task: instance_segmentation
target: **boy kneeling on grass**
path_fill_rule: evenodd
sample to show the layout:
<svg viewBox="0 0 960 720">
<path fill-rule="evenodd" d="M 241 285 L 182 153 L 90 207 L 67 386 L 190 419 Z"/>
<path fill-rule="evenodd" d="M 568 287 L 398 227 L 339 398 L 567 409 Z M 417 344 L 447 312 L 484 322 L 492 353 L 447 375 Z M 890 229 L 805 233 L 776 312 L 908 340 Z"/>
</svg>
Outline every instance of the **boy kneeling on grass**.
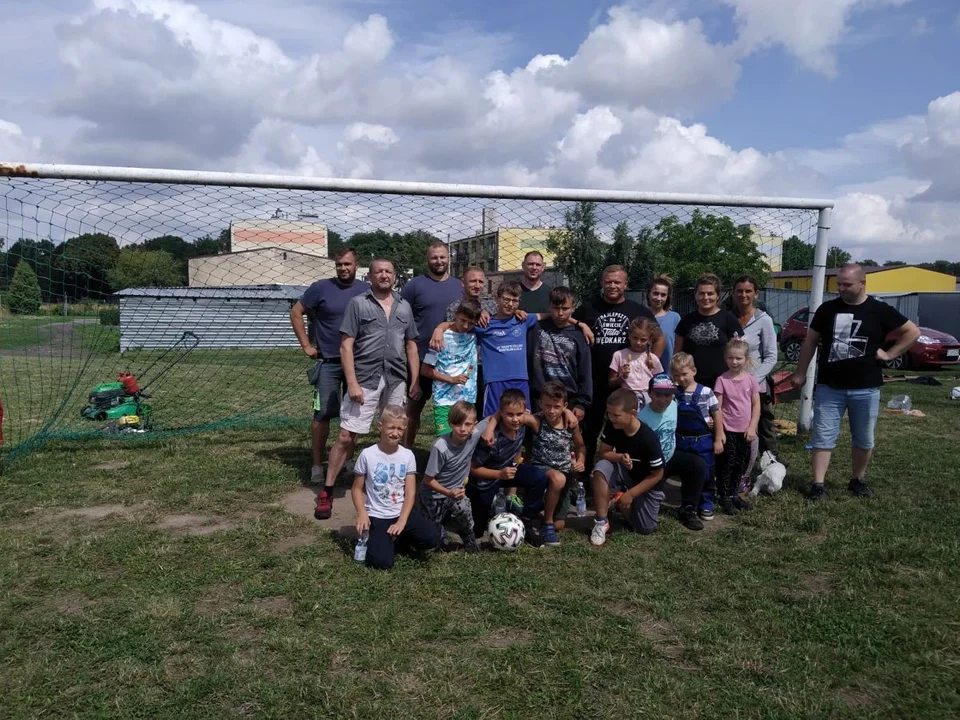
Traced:
<svg viewBox="0 0 960 720">
<path fill-rule="evenodd" d="M 470 500 L 475 530 L 480 533 L 484 532 L 491 515 L 491 508 L 499 492 L 509 487 L 524 489 L 524 502 L 516 512 L 526 524 L 538 515 L 543 508 L 547 479 L 543 471 L 530 465 L 518 463 L 526 434 L 523 419 L 526 414 L 526 394 L 520 389 L 507 389 L 500 396 L 495 428 L 492 433 L 492 443 L 481 442 L 477 445 L 472 459 L 469 482 L 466 487 L 466 495 Z M 529 539 L 536 545 L 537 539 L 530 533 Z"/>
<path fill-rule="evenodd" d="M 387 405 L 380 414 L 380 439 L 378 443 L 361 451 L 354 466 L 355 475 L 352 490 L 352 497 L 357 513 L 356 531 L 359 536 L 368 531 L 369 535 L 366 564 L 377 569 L 389 569 L 393 567 L 397 549 L 410 547 L 420 550 L 436 549 L 441 538 L 435 525 L 417 513 L 414 508 L 416 497 L 416 462 L 413 453 L 399 444 L 406 431 L 407 421 L 405 408 L 395 405 Z"/>
<path fill-rule="evenodd" d="M 659 509 L 664 496 L 664 462 L 659 441 L 655 433 L 637 418 L 637 395 L 629 389 L 621 388 L 611 393 L 607 401 L 607 422 L 600 436 L 599 459 L 594 469 L 592 483 L 596 517 L 590 540 L 593 545 L 599 547 L 605 543 L 611 526 L 607 518 L 610 491 L 623 491 L 616 499 L 617 508 L 627 517 L 631 529 L 641 534 L 649 534 L 657 530 Z"/>
<path fill-rule="evenodd" d="M 487 425 L 487 421 L 477 424 L 476 409 L 473 402 L 462 398 L 449 407 L 448 418 L 450 430 L 436 439 L 431 449 L 424 474 L 420 500 L 422 515 L 434 524 L 440 533 L 442 546 L 448 546 L 447 532 L 444 524 L 451 519 L 455 521 L 465 550 L 470 553 L 478 550 L 470 500 L 466 496 L 465 485 L 470 473 L 472 457 L 483 432 Z"/>
</svg>

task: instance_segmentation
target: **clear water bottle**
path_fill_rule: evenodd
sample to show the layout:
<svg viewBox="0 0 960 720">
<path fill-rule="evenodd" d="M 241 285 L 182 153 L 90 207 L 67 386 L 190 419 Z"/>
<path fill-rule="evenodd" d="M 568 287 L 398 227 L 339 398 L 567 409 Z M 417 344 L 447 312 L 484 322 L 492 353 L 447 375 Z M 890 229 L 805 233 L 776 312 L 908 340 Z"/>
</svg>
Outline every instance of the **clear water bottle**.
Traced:
<svg viewBox="0 0 960 720">
<path fill-rule="evenodd" d="M 887 404 L 887 409 L 898 410 L 904 413 L 909 413 L 912 409 L 912 402 L 909 395 L 899 395 L 892 398 Z"/>
<path fill-rule="evenodd" d="M 506 512 L 507 500 L 505 491 L 501 488 L 495 497 L 492 506 L 493 514 L 496 515 Z"/>
<path fill-rule="evenodd" d="M 369 531 L 364 530 L 358 537 L 355 549 L 354 557 L 354 561 L 358 563 L 364 563 L 366 558 L 369 538 Z"/>
<path fill-rule="evenodd" d="M 576 492 L 576 499 L 575 504 L 577 517 L 584 517 L 587 511 L 586 502 L 586 497 L 585 488 L 583 482 L 578 482 Z"/>
</svg>

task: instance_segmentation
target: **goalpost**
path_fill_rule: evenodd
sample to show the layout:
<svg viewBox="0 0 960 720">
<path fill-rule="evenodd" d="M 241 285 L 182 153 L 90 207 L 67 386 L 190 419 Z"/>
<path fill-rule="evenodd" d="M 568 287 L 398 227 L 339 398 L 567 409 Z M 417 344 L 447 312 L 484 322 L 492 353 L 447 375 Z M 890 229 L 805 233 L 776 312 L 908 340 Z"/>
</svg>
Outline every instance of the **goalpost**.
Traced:
<svg viewBox="0 0 960 720">
<path fill-rule="evenodd" d="M 805 305 L 814 310 L 823 299 L 831 200 L 402 182 L 132 168 L 0 163 L 0 400 L 3 404 L 4 451 L 7 461 L 47 440 L 113 434 L 128 439 L 232 427 L 300 423 L 309 417 L 311 392 L 305 373 L 310 366 L 290 327 L 289 310 L 309 282 L 334 275 L 333 251 L 352 242 L 358 248 L 361 277 L 371 258 L 383 255 L 395 261 L 399 284 L 423 269 L 426 246 L 437 239 L 449 244 L 453 275 L 478 265 L 486 272 L 489 291 L 505 279 L 517 279 L 526 252 L 541 252 L 548 267 L 546 281 L 555 285 L 568 279 L 553 268 L 558 242 L 566 246 L 568 278 L 584 288 L 599 287 L 599 263 L 612 260 L 631 267 L 634 279 L 644 277 L 644 256 L 635 246 L 691 248 L 670 262 L 686 275 L 713 270 L 728 277 L 741 265 L 766 277 L 781 268 L 784 241 L 793 238 L 816 245 L 812 280 L 796 288 L 764 289 L 761 299 L 778 324 Z M 93 388 L 114 383 L 122 372 L 132 373 L 148 395 L 149 432 L 87 409 Z M 809 429 L 814 368 L 810 366 L 797 418 L 801 429 Z M 716 255 L 723 238 L 736 236 L 739 251 Z M 678 292 L 675 310 L 691 310 L 689 294 Z M 713 257 L 723 268 L 705 266 L 702 257 Z"/>
</svg>

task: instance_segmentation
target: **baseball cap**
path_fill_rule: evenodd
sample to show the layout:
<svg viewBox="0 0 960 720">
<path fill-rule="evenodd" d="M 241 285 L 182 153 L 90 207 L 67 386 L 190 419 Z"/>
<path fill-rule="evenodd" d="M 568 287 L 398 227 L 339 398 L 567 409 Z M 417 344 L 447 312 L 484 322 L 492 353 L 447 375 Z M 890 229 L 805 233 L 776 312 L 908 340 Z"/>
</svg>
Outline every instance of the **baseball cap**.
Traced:
<svg viewBox="0 0 960 720">
<path fill-rule="evenodd" d="M 674 383 L 668 375 L 664 373 L 660 373 L 651 378 L 648 388 L 650 392 L 655 392 L 657 391 L 673 393 L 676 389 Z"/>
</svg>

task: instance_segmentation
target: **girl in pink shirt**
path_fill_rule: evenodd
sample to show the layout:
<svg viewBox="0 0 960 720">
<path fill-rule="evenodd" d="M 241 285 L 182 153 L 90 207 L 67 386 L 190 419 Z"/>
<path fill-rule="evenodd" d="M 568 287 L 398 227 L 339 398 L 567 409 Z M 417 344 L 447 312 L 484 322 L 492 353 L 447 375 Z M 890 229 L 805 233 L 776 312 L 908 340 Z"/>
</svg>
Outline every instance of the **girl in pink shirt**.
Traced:
<svg viewBox="0 0 960 720">
<path fill-rule="evenodd" d="M 723 428 L 715 442 L 715 451 L 717 463 L 717 483 L 721 509 L 728 515 L 735 515 L 741 510 L 751 509 L 752 505 L 737 493 L 738 484 L 749 462 L 751 442 L 756 438 L 760 412 L 760 390 L 756 379 L 748 372 L 751 362 L 748 342 L 736 337 L 728 342 L 725 349 L 725 360 L 728 370 L 717 379 L 714 391 L 720 406 Z"/>
<path fill-rule="evenodd" d="M 650 381 L 654 376 L 664 371 L 659 357 L 651 352 L 651 348 L 663 334 L 658 322 L 647 317 L 638 317 L 631 322 L 628 335 L 630 346 L 615 353 L 611 361 L 608 380 L 611 389 L 626 387 L 634 392 L 638 399 L 638 409 L 642 409 L 649 400 L 648 389 Z"/>
</svg>

